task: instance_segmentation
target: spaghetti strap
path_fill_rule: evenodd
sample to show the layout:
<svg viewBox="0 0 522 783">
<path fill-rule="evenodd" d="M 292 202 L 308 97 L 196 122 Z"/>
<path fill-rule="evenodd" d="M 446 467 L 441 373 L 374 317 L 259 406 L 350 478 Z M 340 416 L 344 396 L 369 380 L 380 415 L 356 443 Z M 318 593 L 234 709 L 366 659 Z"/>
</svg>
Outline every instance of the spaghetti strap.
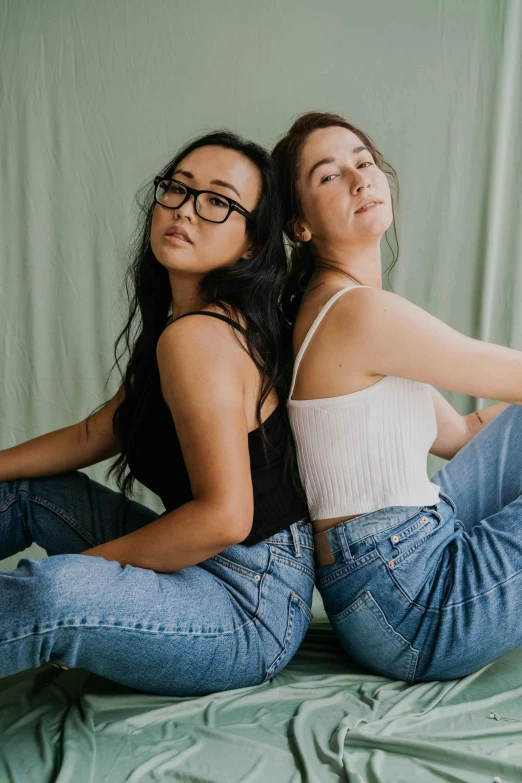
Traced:
<svg viewBox="0 0 522 783">
<path fill-rule="evenodd" d="M 193 311 L 184 314 L 175 319 L 172 323 L 177 320 L 186 316 L 194 314 L 201 314 L 209 316 L 218 318 L 228 323 L 239 330 L 245 335 L 247 334 L 247 330 L 245 328 L 235 321 L 234 321 L 226 316 L 217 313 L 206 311 Z"/>
<path fill-rule="evenodd" d="M 362 285 L 357 284 L 341 289 L 332 296 L 325 304 L 317 315 L 308 331 L 298 352 L 294 363 L 291 386 L 289 395 L 289 399 L 291 399 L 293 392 L 298 368 L 305 351 L 312 337 L 326 313 L 342 294 L 349 290 L 356 288 L 368 287 L 372 289 L 372 286 Z"/>
</svg>

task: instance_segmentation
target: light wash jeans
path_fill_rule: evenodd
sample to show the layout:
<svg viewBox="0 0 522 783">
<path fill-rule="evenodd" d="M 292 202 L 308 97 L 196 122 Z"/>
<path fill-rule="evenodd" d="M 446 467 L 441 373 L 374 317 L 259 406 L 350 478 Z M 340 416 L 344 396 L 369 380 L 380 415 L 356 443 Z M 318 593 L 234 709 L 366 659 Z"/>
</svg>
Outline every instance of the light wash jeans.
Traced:
<svg viewBox="0 0 522 783">
<path fill-rule="evenodd" d="M 237 544 L 195 566 L 166 574 L 78 553 L 139 528 L 162 516 L 93 480 L 79 470 L 48 477 L 0 483 L 0 558 L 11 556 L 36 541 L 51 556 L 40 561 L 22 557 L 14 571 L 0 571 L 0 677 L 51 661 L 81 668 L 143 691 L 174 696 L 192 696 L 262 683 L 274 677 L 289 662 L 299 646 L 310 622 L 314 575 L 313 532 L 310 520 L 301 520 L 285 530 L 252 547 Z"/>
<path fill-rule="evenodd" d="M 389 507 L 340 523 L 326 533 L 336 563 L 317 568 L 317 582 L 328 616 L 345 650 L 353 660 L 374 673 L 406 681 L 448 680 L 472 673 L 522 644 L 522 407 L 511 404 L 481 430 L 430 480 L 442 487 L 438 504 L 422 507 Z"/>
</svg>

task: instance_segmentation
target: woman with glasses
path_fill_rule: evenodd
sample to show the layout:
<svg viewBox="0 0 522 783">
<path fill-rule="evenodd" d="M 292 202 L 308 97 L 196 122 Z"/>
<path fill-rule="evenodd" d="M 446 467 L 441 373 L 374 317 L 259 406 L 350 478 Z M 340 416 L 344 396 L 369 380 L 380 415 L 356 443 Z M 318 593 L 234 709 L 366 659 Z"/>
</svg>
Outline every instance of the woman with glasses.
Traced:
<svg viewBox="0 0 522 783">
<path fill-rule="evenodd" d="M 522 352 L 463 336 L 406 299 L 382 289 L 380 240 L 395 218 L 388 176 L 397 185 L 397 175 L 366 134 L 337 115 L 316 112 L 301 116 L 272 151 L 283 175 L 285 223 L 293 248 L 293 268 L 283 304 L 294 327 L 295 362 L 288 406 L 300 471 L 315 532 L 317 584 L 331 622 L 350 658 L 377 674 L 404 680 L 446 680 L 469 674 L 522 644 L 522 446 Z M 500 402 L 465 416 L 459 415 L 435 386 Z M 427 451 L 449 461 L 430 481 L 426 473 Z"/>
<path fill-rule="evenodd" d="M 183 697 L 262 683 L 281 671 L 297 650 L 310 621 L 314 571 L 312 529 L 297 475 L 285 403 L 291 366 L 290 335 L 279 304 L 286 274 L 278 183 L 271 157 L 260 147 L 224 130 L 194 140 L 172 159 L 147 190 L 130 275 L 133 292 L 128 319 L 114 346 L 124 337 L 130 354 L 119 392 L 83 421 L 0 452 L 0 559 L 21 551 L 34 540 L 51 556 L 41 561 L 23 558 L 13 572 L 0 572 L 0 677 L 50 661 L 62 667 L 80 667 L 140 690 Z M 128 497 L 136 478 L 161 497 L 166 511 L 159 515 Z M 90 479 L 78 469 L 116 456 L 105 476 L 116 473 L 120 493 Z"/>
</svg>

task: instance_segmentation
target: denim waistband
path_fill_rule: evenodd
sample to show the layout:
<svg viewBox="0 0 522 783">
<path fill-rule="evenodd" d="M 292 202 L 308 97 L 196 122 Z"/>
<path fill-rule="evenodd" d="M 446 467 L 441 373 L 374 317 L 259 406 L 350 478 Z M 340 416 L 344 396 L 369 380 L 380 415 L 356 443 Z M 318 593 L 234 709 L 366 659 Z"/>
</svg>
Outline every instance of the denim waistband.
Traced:
<svg viewBox="0 0 522 783">
<path fill-rule="evenodd" d="M 431 505 L 422 507 L 412 506 L 393 506 L 362 514 L 354 518 L 340 522 L 320 535 L 326 534 L 332 553 L 345 548 L 347 544 L 359 541 L 373 534 L 379 534 L 394 526 L 408 520 L 423 511 L 436 508 L 440 511 L 440 504 L 444 503 L 448 511 L 448 515 L 456 512 L 456 507 L 452 499 L 444 493 L 439 491 L 439 502 Z"/>
<path fill-rule="evenodd" d="M 294 543 L 294 549 L 298 550 L 300 546 L 310 549 L 314 548 L 313 537 L 313 526 L 308 516 L 292 524 L 290 527 L 283 530 L 266 539 L 264 543 L 281 543 L 283 544 Z"/>
</svg>

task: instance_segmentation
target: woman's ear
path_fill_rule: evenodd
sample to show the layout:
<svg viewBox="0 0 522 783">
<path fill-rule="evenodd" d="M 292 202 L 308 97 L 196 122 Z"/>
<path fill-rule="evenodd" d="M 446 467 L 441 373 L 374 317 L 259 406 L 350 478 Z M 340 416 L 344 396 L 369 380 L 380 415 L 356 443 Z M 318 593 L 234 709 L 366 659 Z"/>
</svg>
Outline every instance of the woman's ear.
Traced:
<svg viewBox="0 0 522 783">
<path fill-rule="evenodd" d="M 250 260 L 259 250 L 259 248 L 255 246 L 251 246 L 242 254 L 241 258 L 244 260 Z"/>
<path fill-rule="evenodd" d="M 303 224 L 299 219 L 294 219 L 289 221 L 287 225 L 291 232 L 293 232 L 296 241 L 307 242 L 311 240 L 312 236 L 311 232 Z"/>
</svg>

